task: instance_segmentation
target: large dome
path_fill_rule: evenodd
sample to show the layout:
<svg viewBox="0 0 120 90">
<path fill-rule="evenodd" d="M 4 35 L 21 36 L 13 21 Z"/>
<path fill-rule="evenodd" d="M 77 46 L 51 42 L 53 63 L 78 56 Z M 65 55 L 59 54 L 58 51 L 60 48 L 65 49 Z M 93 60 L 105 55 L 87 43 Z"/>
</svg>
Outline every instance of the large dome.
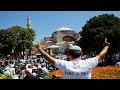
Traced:
<svg viewBox="0 0 120 90">
<path fill-rule="evenodd" d="M 67 27 L 63 27 L 65 26 L 58 28 L 57 31 L 68 30 L 73 30 Z"/>
</svg>

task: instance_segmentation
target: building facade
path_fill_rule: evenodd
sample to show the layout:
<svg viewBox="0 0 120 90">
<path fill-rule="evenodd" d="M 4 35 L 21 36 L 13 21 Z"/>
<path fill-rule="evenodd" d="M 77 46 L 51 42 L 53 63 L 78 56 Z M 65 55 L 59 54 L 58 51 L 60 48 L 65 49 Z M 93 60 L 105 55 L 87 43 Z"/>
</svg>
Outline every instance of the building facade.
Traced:
<svg viewBox="0 0 120 90">
<path fill-rule="evenodd" d="M 64 49 L 68 47 L 63 47 L 64 45 L 69 44 L 74 44 L 75 43 L 75 39 L 76 41 L 79 37 L 80 39 L 80 37 L 79 33 L 76 32 L 70 28 L 66 27 L 62 26 L 64 27 L 61 27 L 57 29 L 52 33 L 51 37 L 44 37 L 44 39 L 40 41 L 45 45 L 43 46 L 47 47 L 54 44 L 55 45 L 59 46 L 61 48 L 59 49 Z"/>
</svg>

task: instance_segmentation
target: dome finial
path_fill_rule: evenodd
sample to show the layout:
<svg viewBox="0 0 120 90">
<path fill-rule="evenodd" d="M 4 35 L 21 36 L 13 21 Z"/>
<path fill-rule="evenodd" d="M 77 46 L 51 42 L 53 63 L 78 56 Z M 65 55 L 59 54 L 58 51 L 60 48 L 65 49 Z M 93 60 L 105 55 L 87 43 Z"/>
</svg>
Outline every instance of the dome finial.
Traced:
<svg viewBox="0 0 120 90">
<path fill-rule="evenodd" d="M 29 14 L 28 19 L 30 19 L 30 15 Z"/>
</svg>

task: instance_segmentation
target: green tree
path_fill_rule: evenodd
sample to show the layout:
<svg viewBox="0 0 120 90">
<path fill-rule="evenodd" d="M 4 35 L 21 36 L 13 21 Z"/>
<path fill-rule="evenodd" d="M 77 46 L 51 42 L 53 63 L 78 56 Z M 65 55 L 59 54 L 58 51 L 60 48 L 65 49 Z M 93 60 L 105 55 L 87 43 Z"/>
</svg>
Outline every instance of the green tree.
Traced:
<svg viewBox="0 0 120 90">
<path fill-rule="evenodd" d="M 10 53 L 11 50 L 10 49 L 12 48 L 13 44 L 14 44 L 12 38 L 11 40 L 12 36 L 10 32 L 9 31 L 9 30 L 0 30 L 0 40 L 1 44 L 0 47 L 1 45 L 0 51 L 2 54 L 6 56 L 6 55 Z"/>
<path fill-rule="evenodd" d="M 0 46 L 0 53 L 4 54 L 5 56 L 12 53 L 13 48 L 15 52 L 23 52 L 24 54 L 25 49 L 29 49 L 32 48 L 33 43 L 32 43 L 35 38 L 35 31 L 32 29 L 23 28 L 19 26 L 14 26 L 12 27 L 7 29 L 1 30 L 0 31 L 0 43 L 1 41 Z"/>
<path fill-rule="evenodd" d="M 35 33 L 33 29 L 29 29 L 20 27 L 19 26 L 15 26 L 10 29 L 12 30 L 15 32 L 16 38 L 16 43 L 17 41 L 15 50 L 19 52 L 23 52 L 23 57 L 24 55 L 24 51 L 27 49 L 31 50 L 30 49 L 32 48 L 33 44 L 34 43 L 32 43 L 35 38 Z"/>
<path fill-rule="evenodd" d="M 120 46 L 119 48 L 120 44 L 120 19 L 112 14 L 102 14 L 104 15 L 95 16 L 88 21 L 87 22 L 82 28 L 82 31 L 80 33 L 82 37 L 81 40 L 77 41 L 77 44 L 82 47 L 84 53 L 89 53 L 91 51 L 97 51 L 97 53 L 99 53 L 103 47 L 103 44 L 105 37 L 109 39 L 108 40 L 111 44 L 110 48 L 108 53 L 110 54 L 111 53 L 115 53 L 116 51 L 120 51 Z"/>
</svg>

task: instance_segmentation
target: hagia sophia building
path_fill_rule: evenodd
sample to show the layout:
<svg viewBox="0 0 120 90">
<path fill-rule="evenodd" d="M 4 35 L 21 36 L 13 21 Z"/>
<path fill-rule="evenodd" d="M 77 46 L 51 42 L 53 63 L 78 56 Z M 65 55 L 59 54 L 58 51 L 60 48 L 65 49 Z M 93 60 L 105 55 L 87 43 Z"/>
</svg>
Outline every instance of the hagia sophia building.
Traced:
<svg viewBox="0 0 120 90">
<path fill-rule="evenodd" d="M 78 33 L 77 33 L 71 29 L 67 27 L 63 27 L 65 26 L 61 27 L 57 29 L 52 33 L 51 37 L 44 37 L 44 39 L 40 42 L 45 43 L 43 44 L 47 47 L 51 45 L 55 45 L 60 47 L 61 49 L 63 45 L 64 47 L 64 44 L 74 44 L 75 42 L 74 41 L 78 39 L 80 38 L 78 37 L 80 37 Z"/>
<path fill-rule="evenodd" d="M 81 38 L 79 34 L 80 33 L 75 32 L 75 31 L 68 27 L 63 26 L 58 28 L 51 34 L 51 37 L 45 37 L 42 39 L 40 39 L 42 40 L 38 42 L 42 43 L 43 46 L 44 44 L 45 49 L 52 47 L 51 48 L 53 47 L 51 46 L 59 47 L 59 49 L 64 49 L 68 48 L 68 45 L 71 44 L 75 44 L 75 41 L 80 39 Z M 32 28 L 32 26 L 30 16 L 28 16 L 27 21 L 27 28 Z M 33 51 L 35 51 L 34 49 Z"/>
</svg>

